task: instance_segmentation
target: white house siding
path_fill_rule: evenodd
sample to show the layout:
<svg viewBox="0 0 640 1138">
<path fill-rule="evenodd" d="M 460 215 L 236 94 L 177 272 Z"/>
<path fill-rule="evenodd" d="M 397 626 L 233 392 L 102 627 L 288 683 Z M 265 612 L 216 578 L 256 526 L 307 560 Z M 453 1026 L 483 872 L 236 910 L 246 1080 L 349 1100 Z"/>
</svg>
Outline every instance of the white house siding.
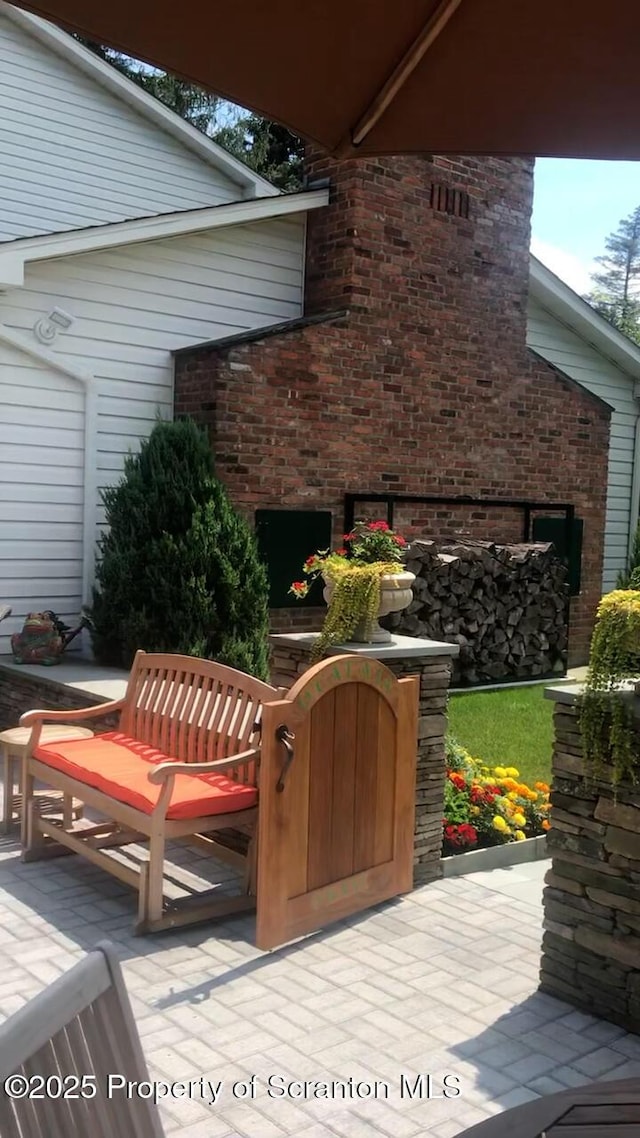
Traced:
<svg viewBox="0 0 640 1138">
<path fill-rule="evenodd" d="M 79 383 L 36 362 L 23 353 L 0 343 L 0 603 L 10 603 L 13 617 L 0 623 L 0 653 L 10 652 L 9 633 L 21 628 L 26 612 L 52 608 L 65 617 L 76 618 L 81 603 L 82 567 L 84 429 L 84 390 Z"/>
<path fill-rule="evenodd" d="M 243 197 L 240 188 L 221 172 L 20 27 L 0 13 L 0 241 L 229 202 Z"/>
<path fill-rule="evenodd" d="M 618 572 L 626 566 L 631 520 L 635 427 L 639 408 L 633 396 L 633 379 L 531 298 L 528 313 L 528 342 L 530 347 L 614 408 L 611 419 L 611 425 L 603 584 L 604 592 L 614 588 Z"/>
<path fill-rule="evenodd" d="M 95 376 L 98 397 L 98 428 L 95 442 L 99 489 L 119 481 L 127 452 L 137 450 L 141 438 L 149 435 L 158 414 L 169 419 L 173 405 L 173 349 L 294 318 L 302 313 L 304 220 L 297 217 L 234 227 L 215 232 L 146 243 L 117 250 L 38 263 L 27 268 L 25 287 L 0 294 L 0 323 L 31 336 L 34 324 L 56 304 L 74 317 L 74 323 L 49 349 L 69 365 Z M 78 404 L 68 380 L 46 374 L 47 399 L 38 410 L 38 442 L 46 435 L 56 455 L 67 455 L 58 440 L 70 431 L 76 441 Z M 18 589 L 34 590 L 46 581 L 35 569 L 41 546 L 34 536 L 25 551 L 14 557 L 8 544 L 2 546 L 7 581 L 25 579 Z M 82 513 L 64 522 L 60 567 L 68 565 L 67 595 L 77 601 Z M 3 415 L 5 385 L 25 386 L 12 361 L 0 356 L 0 419 Z M 38 478 L 33 488 L 33 510 L 47 516 L 47 480 Z M 74 460 L 75 496 L 68 505 L 77 508 L 83 473 Z M 21 470 L 37 469 L 43 460 L 33 451 L 21 461 Z M 30 438 L 31 412 L 25 408 L 21 440 Z M 20 445 L 13 445 L 5 465 L 19 460 Z M 41 382 L 36 367 L 30 364 L 31 388 Z M 100 500 L 95 503 L 98 529 L 103 520 Z M 15 604 L 15 592 L 0 599 Z M 14 426 L 2 428 L 13 438 Z M 58 594 L 47 597 L 50 607 Z M 20 517 L 20 505 L 11 514 Z"/>
</svg>

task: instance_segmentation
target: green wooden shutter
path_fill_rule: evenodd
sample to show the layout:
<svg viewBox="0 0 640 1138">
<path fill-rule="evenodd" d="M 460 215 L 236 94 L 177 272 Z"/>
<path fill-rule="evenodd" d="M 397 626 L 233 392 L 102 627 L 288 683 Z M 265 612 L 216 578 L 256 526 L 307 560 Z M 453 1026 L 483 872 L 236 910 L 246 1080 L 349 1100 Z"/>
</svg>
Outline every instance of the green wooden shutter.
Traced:
<svg viewBox="0 0 640 1138">
<path fill-rule="evenodd" d="M 307 597 L 303 600 L 296 600 L 288 591 L 293 581 L 306 580 L 302 570 L 303 563 L 312 553 L 330 548 L 332 529 L 332 515 L 330 511 L 278 510 L 262 509 L 255 512 L 255 527 L 259 551 L 267 566 L 270 585 L 270 608 L 317 607 L 324 604 L 322 581 L 314 582 Z"/>
<path fill-rule="evenodd" d="M 569 596 L 575 596 L 580 593 L 581 581 L 581 569 L 583 534 L 583 519 L 574 518 L 571 527 L 571 540 L 567 543 L 567 531 L 565 519 L 560 517 L 534 517 L 532 525 L 532 540 L 536 542 L 553 542 L 557 556 L 568 566 L 567 582 L 569 586 Z"/>
</svg>

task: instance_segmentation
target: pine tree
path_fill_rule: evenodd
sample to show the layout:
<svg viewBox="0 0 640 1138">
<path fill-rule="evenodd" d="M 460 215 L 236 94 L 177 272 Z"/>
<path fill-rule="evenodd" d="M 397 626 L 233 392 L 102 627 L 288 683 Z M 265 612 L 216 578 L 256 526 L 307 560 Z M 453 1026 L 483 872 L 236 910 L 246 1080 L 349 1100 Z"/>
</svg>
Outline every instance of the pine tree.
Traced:
<svg viewBox="0 0 640 1138">
<path fill-rule="evenodd" d="M 195 84 L 180 79 L 166 72 L 145 65 L 113 49 L 76 36 L 85 47 L 103 59 L 263 177 L 282 190 L 290 193 L 301 188 L 303 173 L 303 140 L 282 125 L 248 113 Z"/>
<path fill-rule="evenodd" d="M 640 283 L 640 205 L 629 217 L 621 221 L 617 230 L 608 237 L 605 243 L 606 253 L 595 260 L 603 269 L 591 276 L 595 287 L 586 298 L 601 315 L 631 339 L 640 342 L 640 296 L 638 290 Z"/>
<path fill-rule="evenodd" d="M 234 510 L 222 485 L 215 477 L 208 437 L 190 420 L 157 424 L 137 455 L 127 457 L 122 482 L 103 493 L 108 528 L 101 540 L 92 608 L 89 613 L 94 653 L 101 663 L 129 668 L 137 649 L 185 654 L 214 659 L 266 680 L 268 673 L 268 585 L 266 569 L 259 558 L 254 536 L 245 520 Z"/>
<path fill-rule="evenodd" d="M 284 192 L 293 192 L 301 188 L 303 180 L 304 141 L 287 128 L 281 125 L 252 114 L 239 117 L 236 121 L 220 128 L 215 135 L 215 141 Z"/>
</svg>

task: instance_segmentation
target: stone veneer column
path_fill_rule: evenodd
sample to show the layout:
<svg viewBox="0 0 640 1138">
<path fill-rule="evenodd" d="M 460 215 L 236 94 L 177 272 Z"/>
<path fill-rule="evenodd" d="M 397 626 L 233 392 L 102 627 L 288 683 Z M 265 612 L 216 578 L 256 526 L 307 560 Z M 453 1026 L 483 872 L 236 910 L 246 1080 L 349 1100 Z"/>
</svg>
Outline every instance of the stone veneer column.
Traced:
<svg viewBox="0 0 640 1138">
<path fill-rule="evenodd" d="M 549 840 L 552 864 L 545 878 L 544 903 L 544 930 L 541 967 L 541 989 L 593 1013 L 637 1032 L 640 1028 L 640 787 L 620 783 L 615 794 L 605 770 L 595 783 L 585 780 L 576 700 L 580 687 L 548 689 L 545 694 L 555 701 L 553 768 Z"/>
<path fill-rule="evenodd" d="M 451 658 L 460 651 L 457 645 L 416 638 L 395 636 L 391 644 L 335 646 L 326 655 L 355 654 L 381 660 L 398 678 L 416 674 L 420 675 L 420 700 L 417 747 L 416 813 L 414 843 L 414 884 L 422 884 L 441 876 L 442 819 L 443 815 L 445 767 L 444 738 L 446 727 L 446 703 L 451 671 Z M 317 635 L 312 633 L 271 635 L 273 651 L 271 681 L 274 685 L 289 688 L 310 666 L 310 655 Z"/>
</svg>

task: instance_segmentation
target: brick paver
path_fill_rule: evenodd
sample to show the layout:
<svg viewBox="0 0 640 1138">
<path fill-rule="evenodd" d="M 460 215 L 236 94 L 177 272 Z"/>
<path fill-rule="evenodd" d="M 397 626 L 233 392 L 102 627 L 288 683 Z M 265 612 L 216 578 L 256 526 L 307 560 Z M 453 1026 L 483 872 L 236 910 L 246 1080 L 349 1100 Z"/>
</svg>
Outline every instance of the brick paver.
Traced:
<svg viewBox="0 0 640 1138">
<path fill-rule="evenodd" d="M 194 1080 L 190 1096 L 163 1100 L 161 1111 L 167 1134 L 179 1138 L 353 1138 L 454 1137 L 472 1123 L 537 1096 L 602 1078 L 640 1077 L 640 1039 L 537 991 L 541 929 L 541 886 L 546 863 L 432 883 L 407 896 L 270 955 L 252 947 L 253 921 L 248 917 L 144 939 L 131 937 L 135 900 L 128 890 L 76 857 L 23 866 L 15 839 L 0 838 L 0 1018 L 9 1015 L 101 940 L 110 939 L 119 954 L 152 1077 L 167 1081 Z M 302 1080 L 346 1081 L 345 1097 L 317 1098 L 299 1087 Z M 460 1089 L 458 1097 L 441 1097 L 444 1077 Z M 203 861 L 195 854 L 189 867 L 196 874 Z"/>
</svg>

